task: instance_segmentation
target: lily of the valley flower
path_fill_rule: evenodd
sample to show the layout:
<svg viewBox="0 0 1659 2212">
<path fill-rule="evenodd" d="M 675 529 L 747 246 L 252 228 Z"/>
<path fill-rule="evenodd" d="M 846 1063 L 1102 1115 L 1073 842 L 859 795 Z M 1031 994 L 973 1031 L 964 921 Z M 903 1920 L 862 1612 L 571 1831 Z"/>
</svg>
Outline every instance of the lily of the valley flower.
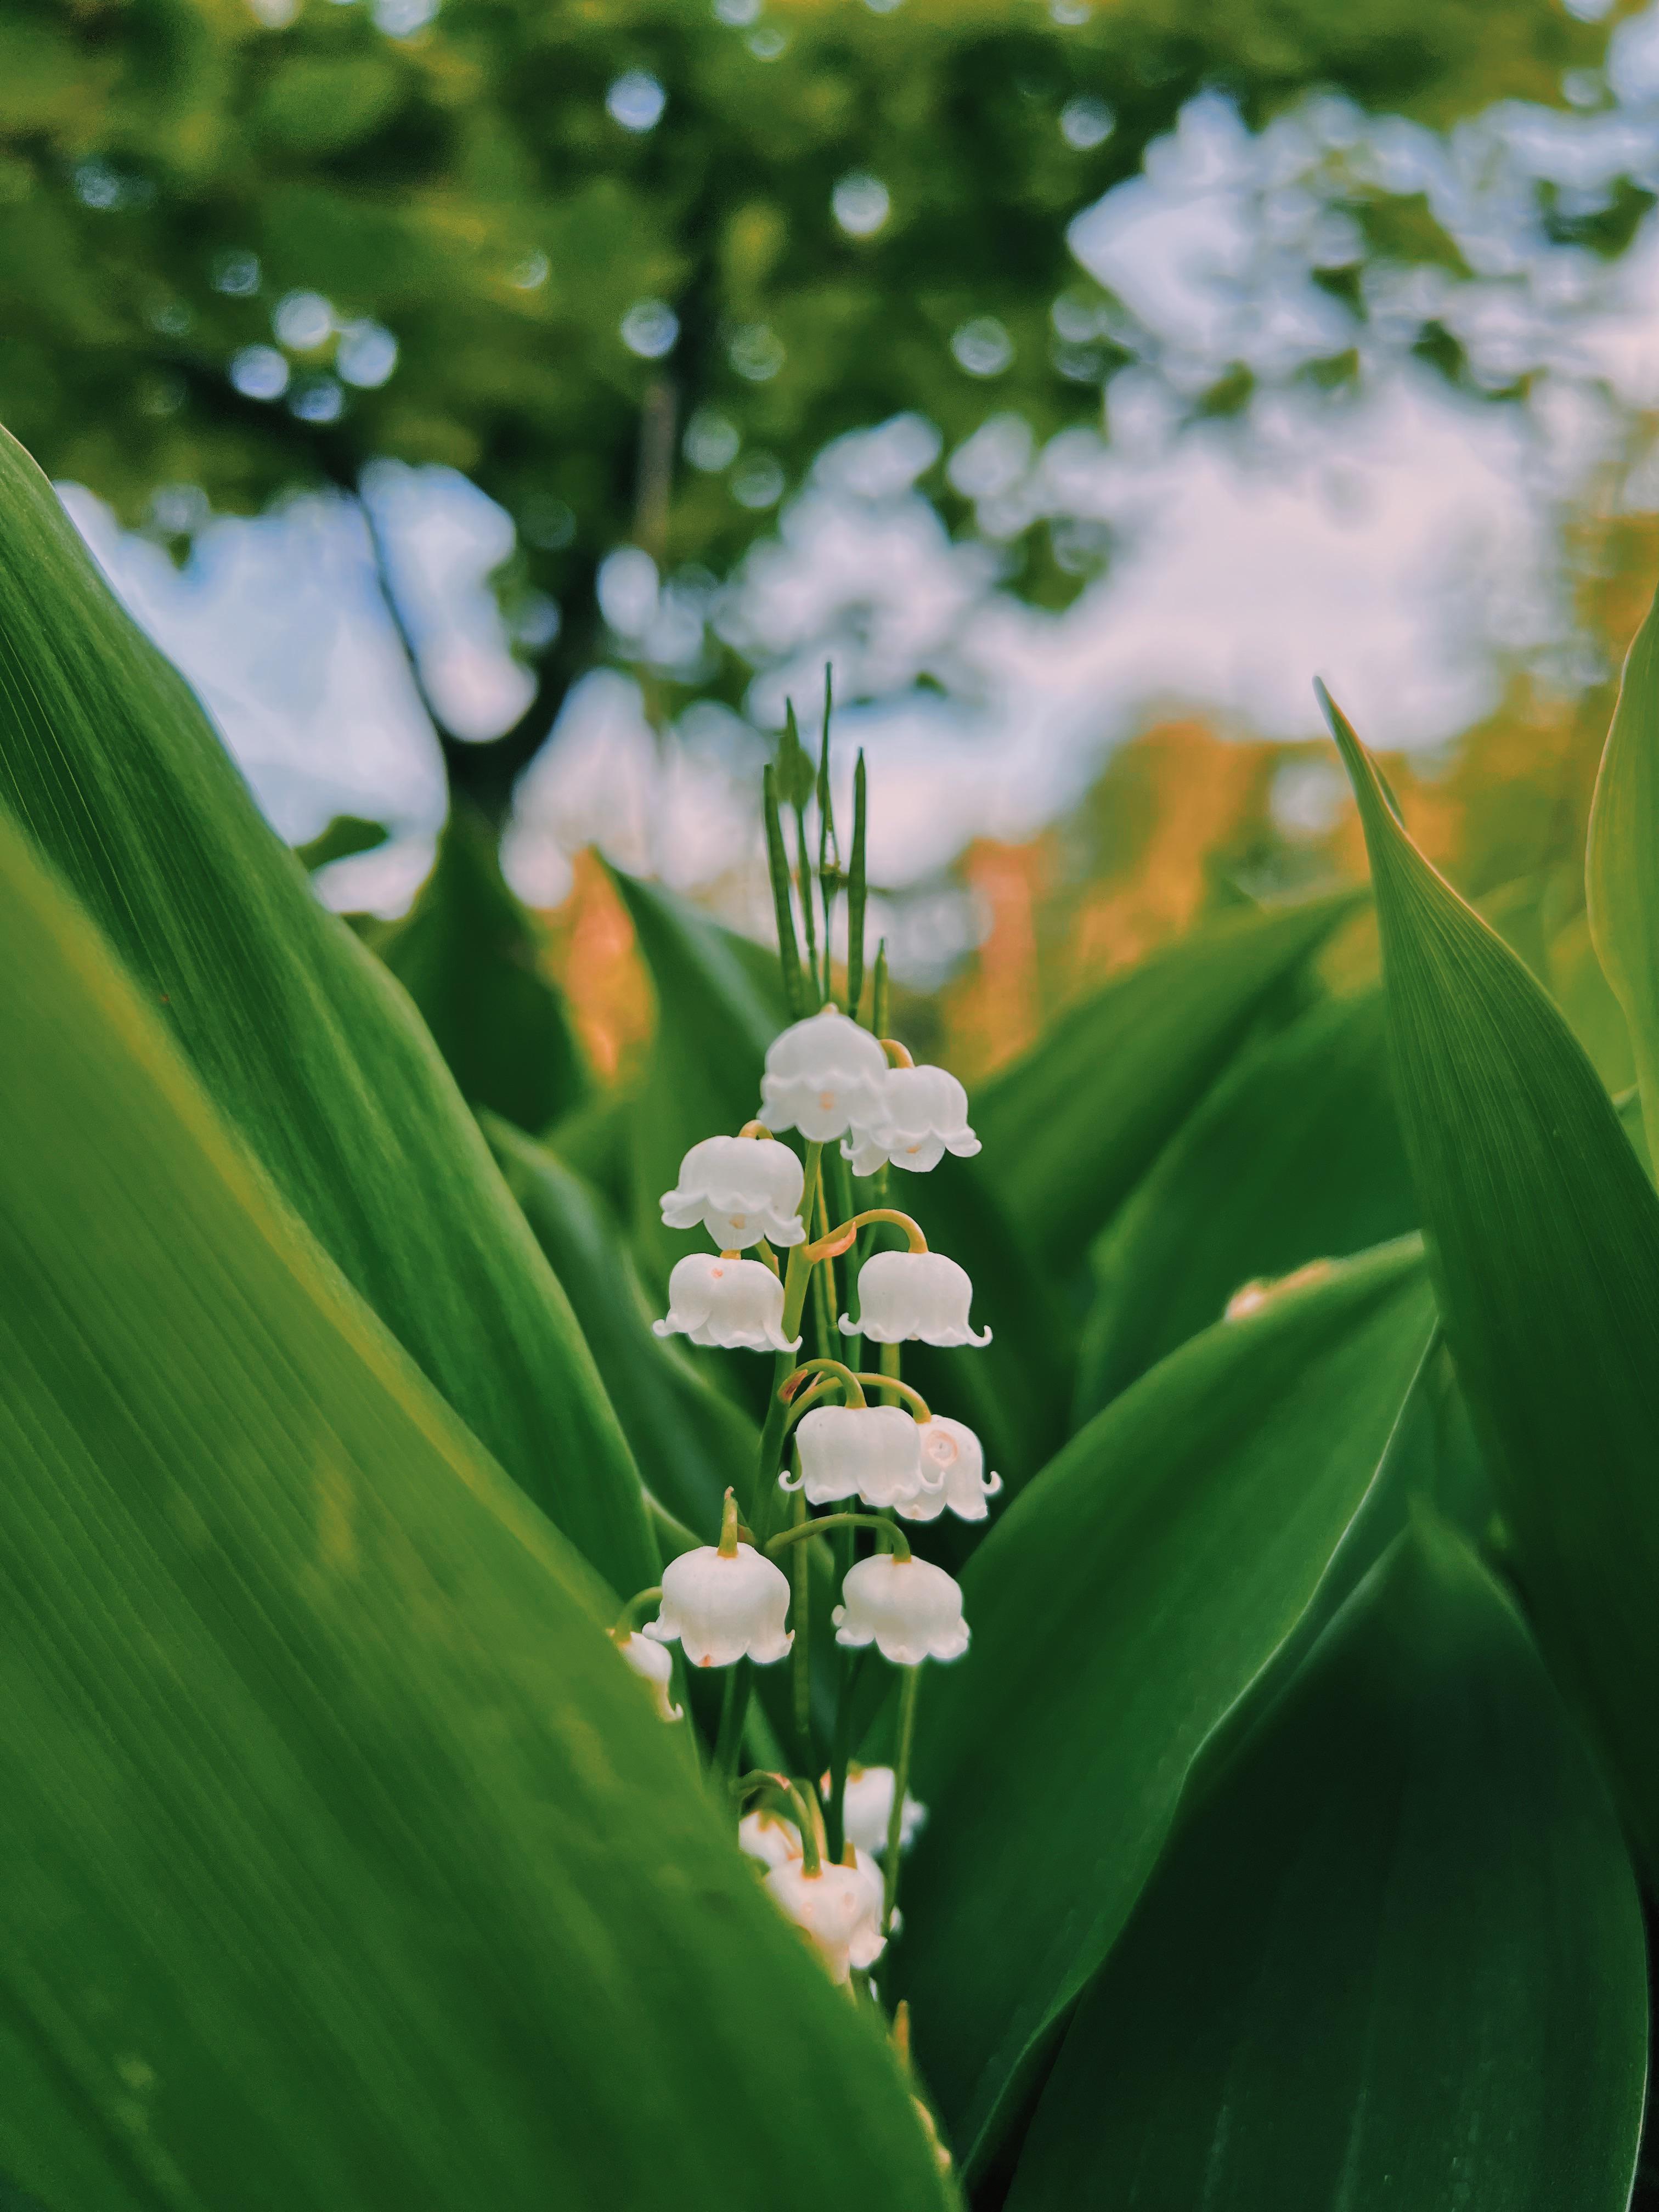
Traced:
<svg viewBox="0 0 1659 2212">
<path fill-rule="evenodd" d="M 959 1584 L 944 1571 L 923 1559 L 879 1553 L 854 1563 L 843 1581 L 842 1602 L 833 1613 L 838 1644 L 856 1649 L 874 1643 L 884 1658 L 896 1664 L 913 1666 L 929 1657 L 945 1662 L 959 1656 L 967 1650 L 970 1633 L 963 1619 L 963 1598 Z"/>
<path fill-rule="evenodd" d="M 656 1710 L 664 1721 L 673 1722 L 682 1717 L 682 1708 L 672 1702 L 670 1693 L 672 1664 L 669 1652 L 660 1644 L 636 1632 L 613 1638 L 624 1662 L 649 1685 Z"/>
<path fill-rule="evenodd" d="M 713 1346 L 793 1352 L 799 1348 L 800 1338 L 789 1341 L 783 1334 L 784 1290 L 779 1279 L 765 1264 L 726 1254 L 690 1253 L 678 1261 L 670 1274 L 668 1316 L 652 1324 L 659 1337 L 684 1333 L 695 1343 Z"/>
<path fill-rule="evenodd" d="M 873 1508 L 886 1508 L 919 1497 L 926 1480 L 942 1491 L 942 1479 L 924 1469 L 920 1446 L 920 1425 L 902 1407 L 814 1407 L 799 1421 L 796 1437 L 806 1499 L 813 1505 L 857 1497 Z"/>
<path fill-rule="evenodd" d="M 646 1625 L 643 1633 L 659 1644 L 679 1640 L 689 1663 L 701 1668 L 730 1665 L 745 1656 L 758 1664 L 770 1664 L 787 1656 L 794 1637 L 784 1628 L 792 1592 L 787 1576 L 747 1543 L 734 1542 L 730 1552 L 708 1545 L 681 1554 L 664 1567 L 659 1617 Z"/>
<path fill-rule="evenodd" d="M 884 1164 L 915 1171 L 932 1170 L 947 1151 L 968 1158 L 981 1151 L 980 1142 L 967 1121 L 968 1096 L 960 1082 L 943 1068 L 926 1065 L 889 1067 L 880 1083 L 878 1104 L 864 1121 L 854 1121 L 851 1136 L 840 1147 L 856 1176 L 872 1176 Z"/>
<path fill-rule="evenodd" d="M 744 1814 L 738 1826 L 738 1849 L 770 1869 L 802 1859 L 803 1850 L 799 1826 L 781 1814 L 762 1806 Z"/>
<path fill-rule="evenodd" d="M 945 1255 L 930 1251 L 881 1251 L 866 1260 L 857 1277 L 860 1317 L 856 1325 L 843 1313 L 839 1324 L 843 1334 L 884 1343 L 916 1340 L 941 1346 L 985 1346 L 992 1340 L 989 1328 L 976 1335 L 969 1322 L 972 1284 L 965 1270 Z"/>
<path fill-rule="evenodd" d="M 786 1915 L 804 1931 L 838 1984 L 847 1983 L 854 1968 L 864 1970 L 876 1963 L 886 1944 L 881 1928 L 883 1894 L 881 1875 L 866 1856 L 861 1864 L 836 1866 L 826 1863 L 811 1873 L 796 1858 L 772 1867 L 763 1885 Z"/>
<path fill-rule="evenodd" d="M 831 1006 L 788 1028 L 769 1048 L 762 1087 L 761 1120 L 775 1132 L 795 1128 L 810 1142 L 826 1142 L 872 1119 L 878 1109 L 888 1060 L 878 1039 Z"/>
<path fill-rule="evenodd" d="M 844 1835 L 860 1850 L 878 1856 L 885 1851 L 895 1786 L 895 1772 L 891 1765 L 860 1766 L 853 1763 L 848 1767 L 843 1797 Z M 927 1808 L 907 1791 L 902 1819 L 901 1850 L 908 1850 L 927 1820 Z M 827 1795 L 831 1778 L 826 1772 L 821 1785 Z"/>
<path fill-rule="evenodd" d="M 916 1425 L 921 1461 L 928 1480 L 913 1498 L 898 1502 L 896 1510 L 906 1518 L 922 1522 L 937 1518 L 946 1507 L 965 1521 L 984 1521 L 988 1516 L 988 1501 L 1000 1493 L 1003 1484 L 999 1474 L 984 1475 L 984 1449 L 977 1435 L 963 1423 L 948 1417 L 935 1415 Z"/>
<path fill-rule="evenodd" d="M 804 1185 L 802 1162 L 788 1146 L 775 1139 L 716 1135 L 694 1145 L 683 1159 L 676 1188 L 659 1200 L 665 1225 L 679 1231 L 705 1225 L 721 1249 L 740 1249 L 764 1238 L 781 1247 L 801 1243 L 806 1233 L 799 1216 Z"/>
</svg>

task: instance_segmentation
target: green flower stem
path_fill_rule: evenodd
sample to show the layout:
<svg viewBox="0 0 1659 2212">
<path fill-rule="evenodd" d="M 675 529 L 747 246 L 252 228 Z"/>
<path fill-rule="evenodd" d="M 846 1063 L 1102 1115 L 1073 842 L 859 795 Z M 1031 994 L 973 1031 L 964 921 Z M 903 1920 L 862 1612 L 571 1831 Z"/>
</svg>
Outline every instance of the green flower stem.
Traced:
<svg viewBox="0 0 1659 2212">
<path fill-rule="evenodd" d="M 784 1549 L 807 1538 L 828 1534 L 839 1528 L 871 1528 L 884 1537 L 895 1558 L 906 1562 L 912 1556 L 908 1540 L 895 1521 L 873 1513 L 836 1513 L 806 1521 L 771 1538 L 765 1547 L 767 1555 L 774 1559 Z"/>
<path fill-rule="evenodd" d="M 921 1668 L 919 1664 L 899 1669 L 902 1676 L 897 1725 L 897 1743 L 894 1772 L 894 1793 L 884 1857 L 883 1931 L 890 1927 L 898 1891 L 903 1808 L 911 1763 Z"/>
<path fill-rule="evenodd" d="M 925 1422 L 932 1419 L 929 1406 L 918 1390 L 901 1381 L 898 1376 L 901 1346 L 895 1345 L 879 1346 L 883 1372 L 861 1374 L 857 1380 L 879 1394 L 883 1402 L 907 1404 L 918 1422 Z"/>
<path fill-rule="evenodd" d="M 741 1658 L 728 1669 L 723 1692 L 718 1732 L 713 1763 L 715 1774 L 730 1783 L 736 1774 L 748 1699 L 750 1662 Z"/>
<path fill-rule="evenodd" d="M 652 1605 L 659 1604 L 662 1595 L 662 1589 L 659 1584 L 641 1590 L 630 1598 L 619 1612 L 611 1633 L 619 1641 L 635 1631 L 639 1614 Z"/>
<path fill-rule="evenodd" d="M 805 1544 L 798 1545 L 792 1563 L 793 1643 L 791 1655 L 793 1723 L 797 1743 L 796 1761 L 801 1773 L 810 1774 L 813 1769 L 811 1714 L 810 1590 L 810 1559 Z M 797 1492 L 793 1501 L 795 1528 L 805 1525 L 809 1513 L 804 1492 Z"/>
<path fill-rule="evenodd" d="M 782 1393 L 788 1403 L 791 1422 L 804 1402 L 796 1397 L 805 1376 L 813 1374 L 823 1376 L 839 1385 L 848 1405 L 861 1407 L 866 1402 L 860 1378 L 844 1363 L 833 1358 L 823 1356 L 800 1364 L 783 1387 Z"/>
<path fill-rule="evenodd" d="M 836 1290 L 833 1255 L 823 1252 L 811 1273 L 815 1327 L 819 1354 L 828 1358 L 837 1345 L 836 1318 Z M 828 1238 L 829 1216 L 821 1164 L 812 1184 L 815 1195 L 810 1231 L 819 1246 Z"/>
<path fill-rule="evenodd" d="M 757 1769 L 733 1781 L 732 1794 L 740 1815 L 744 1807 L 759 1798 L 768 1798 L 797 1824 L 802 1838 L 804 1872 L 815 1875 L 822 1871 L 821 1815 L 811 1796 L 784 1774 Z"/>
<path fill-rule="evenodd" d="M 832 1148 L 829 1162 L 830 1177 L 835 1197 L 836 1215 L 843 1220 L 852 1217 L 854 1211 L 853 1179 L 838 1143 Z M 845 1310 L 850 1316 L 854 1310 L 862 1240 L 856 1240 L 847 1253 L 843 1270 L 842 1294 Z M 856 1369 L 862 1358 L 862 1340 L 856 1337 L 846 1340 L 846 1354 L 848 1364 Z"/>
<path fill-rule="evenodd" d="M 844 1801 L 852 1749 L 852 1732 L 857 1687 L 867 1652 L 864 1650 L 851 1651 L 842 1647 L 836 1719 L 830 1755 L 830 1791 L 826 1810 L 827 1851 L 834 1863 L 841 1861 L 845 1844 Z M 838 1547 L 844 1540 L 850 1547 L 850 1537 L 837 1537 Z"/>
</svg>

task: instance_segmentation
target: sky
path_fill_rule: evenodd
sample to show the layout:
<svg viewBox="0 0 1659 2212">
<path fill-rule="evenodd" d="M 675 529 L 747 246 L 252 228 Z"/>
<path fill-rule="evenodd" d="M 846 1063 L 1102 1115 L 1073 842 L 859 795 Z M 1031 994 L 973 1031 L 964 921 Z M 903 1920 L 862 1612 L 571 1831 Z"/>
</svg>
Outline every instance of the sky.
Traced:
<svg viewBox="0 0 1659 2212">
<path fill-rule="evenodd" d="M 1219 97 L 1194 100 L 1137 176 L 1079 215 L 1068 234 L 1078 263 L 1115 294 L 1135 331 L 1139 361 L 1112 380 L 1101 433 L 1071 431 L 1041 451 L 988 390 L 985 427 L 945 461 L 980 525 L 973 542 L 951 544 L 914 483 L 940 452 L 931 425 L 906 416 L 829 447 L 726 591 L 695 605 L 619 561 L 604 601 L 621 631 L 711 622 L 757 667 L 744 720 L 710 703 L 691 708 L 665 748 L 625 672 L 599 672 L 579 688 L 522 787 L 504 858 L 514 885 L 535 904 L 555 903 L 585 842 L 690 891 L 724 880 L 756 848 L 753 776 L 787 697 L 815 699 L 826 654 L 861 706 L 838 722 L 841 781 L 861 744 L 872 775 L 872 878 L 896 890 L 933 884 L 970 837 L 1029 836 L 1076 800 L 1114 746 L 1162 714 L 1193 710 L 1275 738 L 1316 734 L 1310 679 L 1322 674 L 1367 738 L 1382 748 L 1439 749 L 1492 705 L 1518 665 L 1568 688 L 1591 673 L 1571 623 L 1559 551 L 1562 519 L 1591 492 L 1659 507 L 1659 475 L 1632 438 L 1634 410 L 1659 404 L 1659 224 L 1609 270 L 1583 252 L 1541 246 L 1525 218 L 1535 176 L 1584 195 L 1620 168 L 1659 176 L 1659 8 L 1615 32 L 1606 86 L 1570 86 L 1583 112 L 1504 106 L 1442 137 L 1321 98 L 1253 137 Z M 210 520 L 183 571 L 76 486 L 64 501 L 126 603 L 192 682 L 276 828 L 296 842 L 343 811 L 387 821 L 391 844 L 329 871 L 320 886 L 332 904 L 398 911 L 424 875 L 445 803 L 437 751 L 377 592 L 360 519 L 343 502 L 306 496 L 260 520 Z M 461 733 L 486 736 L 513 720 L 529 691 L 483 579 L 512 547 L 510 520 L 453 472 L 383 465 L 371 485 L 432 691 Z M 1358 396 L 1321 396 L 1292 381 L 1300 362 L 1342 345 L 1341 312 L 1311 273 L 1341 253 L 1328 179 L 1340 172 L 1425 193 L 1475 273 L 1455 295 L 1436 271 L 1376 278 Z M 998 587 L 998 546 L 1045 514 L 1109 561 L 1063 615 L 1032 611 Z M 1414 331 L 1425 312 L 1443 312 L 1494 386 L 1534 373 L 1523 407 L 1455 394 L 1389 336 Z M 1243 416 L 1192 423 L 1189 398 L 1237 359 L 1261 380 Z M 917 981 L 963 949 L 923 898 L 908 959 Z"/>
</svg>

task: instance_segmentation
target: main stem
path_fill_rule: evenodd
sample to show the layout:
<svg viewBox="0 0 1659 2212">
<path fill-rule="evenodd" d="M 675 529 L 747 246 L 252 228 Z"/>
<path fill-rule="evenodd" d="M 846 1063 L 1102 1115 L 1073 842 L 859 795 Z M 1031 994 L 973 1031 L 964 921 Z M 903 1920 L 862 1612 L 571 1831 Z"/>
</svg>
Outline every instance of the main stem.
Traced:
<svg viewBox="0 0 1659 2212">
<path fill-rule="evenodd" d="M 890 1927 L 897 1896 L 903 1814 L 913 1747 L 921 1664 L 902 1669 L 897 1727 L 897 1743 L 894 1772 L 894 1791 L 884 1856 L 883 1932 Z"/>
</svg>

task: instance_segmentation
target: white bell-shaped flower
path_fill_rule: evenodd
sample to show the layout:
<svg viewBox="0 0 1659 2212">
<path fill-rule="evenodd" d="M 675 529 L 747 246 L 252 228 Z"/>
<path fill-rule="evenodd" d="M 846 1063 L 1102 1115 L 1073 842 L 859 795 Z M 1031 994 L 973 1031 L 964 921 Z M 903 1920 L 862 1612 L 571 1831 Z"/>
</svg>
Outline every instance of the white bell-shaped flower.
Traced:
<svg viewBox="0 0 1659 2212">
<path fill-rule="evenodd" d="M 924 1480 L 917 1423 L 904 1408 L 890 1406 L 854 1407 L 815 1406 L 801 1419 L 795 1434 L 807 1502 L 816 1506 L 857 1496 L 872 1508 L 887 1508 L 919 1496 Z"/>
<path fill-rule="evenodd" d="M 917 1340 L 939 1346 L 985 1346 L 992 1340 L 989 1328 L 975 1334 L 969 1321 L 973 1285 L 964 1269 L 945 1255 L 928 1251 L 881 1251 L 866 1260 L 857 1277 L 860 1320 L 855 1324 L 844 1314 L 839 1318 L 842 1333 L 884 1343 Z"/>
<path fill-rule="evenodd" d="M 857 1866 L 823 1864 L 815 1872 L 808 1872 L 800 1860 L 792 1860 L 770 1869 L 763 1884 L 781 1910 L 805 1934 L 838 1984 L 846 1984 L 855 1964 L 861 1969 L 875 1963 L 885 1944 L 880 1929 L 880 1891 L 872 1895 L 869 1874 Z"/>
<path fill-rule="evenodd" d="M 673 1722 L 682 1717 L 682 1708 L 672 1702 L 670 1690 L 673 1666 L 670 1655 L 662 1644 L 635 1632 L 615 1639 L 618 1651 L 629 1667 L 648 1684 L 657 1711 L 664 1721 Z"/>
<path fill-rule="evenodd" d="M 848 1768 L 843 1796 L 844 1832 L 848 1839 L 861 1850 L 876 1856 L 885 1852 L 895 1785 L 895 1771 L 890 1765 L 860 1766 L 852 1763 Z M 904 1802 L 900 1842 L 901 1851 L 908 1850 L 927 1820 L 927 1808 L 907 1792 Z M 826 1797 L 831 1783 L 827 1772 L 822 1784 Z"/>
<path fill-rule="evenodd" d="M 917 1558 L 902 1559 L 882 1553 L 854 1563 L 844 1578 L 842 1603 L 833 1613 L 838 1643 L 855 1649 L 874 1643 L 883 1657 L 893 1663 L 913 1666 L 929 1657 L 946 1662 L 959 1656 L 969 1648 L 969 1632 L 963 1619 L 963 1595 L 958 1583 L 940 1568 Z"/>
<path fill-rule="evenodd" d="M 857 1122 L 840 1149 L 857 1176 L 871 1176 L 885 1163 L 915 1172 L 936 1168 L 946 1151 L 967 1158 L 980 1152 L 981 1144 L 967 1121 L 968 1097 L 959 1080 L 941 1067 L 924 1066 L 890 1067 L 882 1081 L 878 1108 L 866 1121 Z"/>
<path fill-rule="evenodd" d="M 704 1224 L 722 1249 L 740 1249 L 764 1238 L 781 1247 L 803 1242 L 806 1232 L 799 1217 L 804 1186 L 802 1162 L 789 1147 L 775 1139 L 715 1135 L 694 1145 L 682 1161 L 677 1187 L 660 1199 L 663 1223 L 671 1229 L 685 1230 Z"/>
<path fill-rule="evenodd" d="M 803 1849 L 799 1827 L 792 1820 L 767 1807 L 759 1807 L 744 1814 L 738 1825 L 738 1839 L 739 1849 L 769 1869 L 802 1860 Z"/>
<path fill-rule="evenodd" d="M 861 1971 L 874 1965 L 885 1947 L 886 1937 L 883 1929 L 884 1886 L 882 1870 L 868 1850 L 853 1843 L 854 1869 L 863 1881 L 866 1910 L 855 1930 L 850 1950 L 851 1966 Z M 896 1929 L 899 1917 L 895 1912 L 893 1925 Z"/>
<path fill-rule="evenodd" d="M 695 1343 L 711 1346 L 791 1352 L 798 1350 L 801 1339 L 786 1340 L 782 1329 L 784 1292 L 780 1279 L 761 1261 L 706 1253 L 690 1253 L 678 1261 L 670 1274 L 668 1316 L 652 1324 L 659 1337 L 684 1333 Z"/>
<path fill-rule="evenodd" d="M 763 1103 L 760 1119 L 776 1132 L 796 1127 L 807 1140 L 823 1143 L 872 1120 L 878 1109 L 881 1084 L 889 1066 L 880 1042 L 832 1006 L 787 1028 L 769 1048 L 762 1085 Z"/>
<path fill-rule="evenodd" d="M 979 1437 L 964 1424 L 948 1417 L 934 1416 L 917 1425 L 921 1455 L 928 1482 L 914 1498 L 898 1503 L 897 1510 L 902 1516 L 917 1522 L 936 1519 L 946 1507 L 965 1521 L 984 1521 L 988 1516 L 988 1501 L 999 1494 L 1003 1486 L 1000 1474 L 984 1475 L 984 1451 Z"/>
<path fill-rule="evenodd" d="M 787 1575 L 750 1545 L 739 1542 L 729 1557 L 714 1546 L 699 1547 L 671 1560 L 663 1571 L 661 1601 L 658 1619 L 646 1625 L 643 1634 L 659 1643 L 680 1642 L 689 1663 L 701 1668 L 731 1665 L 744 1656 L 762 1665 L 781 1660 L 793 1644 L 793 1634 L 784 1628 L 792 1592 Z"/>
</svg>

